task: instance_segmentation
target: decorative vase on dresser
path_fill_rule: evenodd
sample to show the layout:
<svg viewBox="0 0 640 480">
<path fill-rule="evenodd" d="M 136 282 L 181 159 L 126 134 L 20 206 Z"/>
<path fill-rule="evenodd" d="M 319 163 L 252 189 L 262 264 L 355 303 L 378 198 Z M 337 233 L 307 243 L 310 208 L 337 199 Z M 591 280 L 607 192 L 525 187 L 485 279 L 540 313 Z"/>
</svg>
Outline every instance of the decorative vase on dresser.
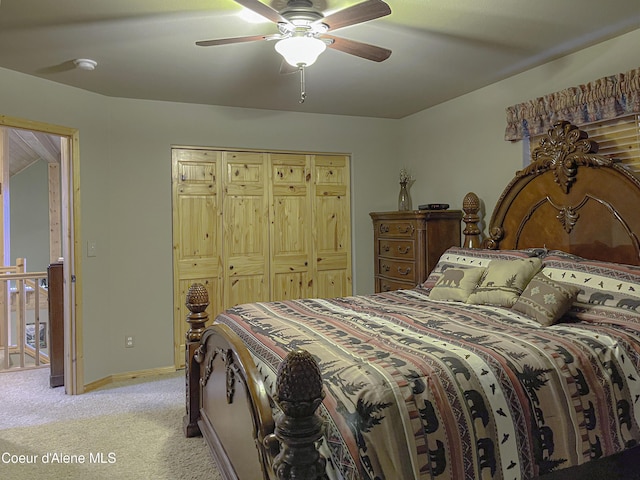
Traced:
<svg viewBox="0 0 640 480">
<path fill-rule="evenodd" d="M 461 241 L 461 221 L 463 214 L 460 210 L 414 210 L 410 211 L 382 212 L 370 213 L 374 228 L 375 292 L 381 292 L 400 289 L 412 289 L 425 280 L 444 251 L 451 246 L 459 246 Z"/>
</svg>

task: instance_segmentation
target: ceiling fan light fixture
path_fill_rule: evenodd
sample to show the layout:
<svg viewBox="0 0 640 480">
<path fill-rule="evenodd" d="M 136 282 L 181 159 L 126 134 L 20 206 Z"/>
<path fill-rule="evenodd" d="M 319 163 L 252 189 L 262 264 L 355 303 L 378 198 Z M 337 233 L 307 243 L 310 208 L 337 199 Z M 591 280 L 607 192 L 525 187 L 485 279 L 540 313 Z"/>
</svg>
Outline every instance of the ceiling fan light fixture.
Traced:
<svg viewBox="0 0 640 480">
<path fill-rule="evenodd" d="M 320 39 L 309 36 L 294 36 L 277 41 L 275 45 L 276 51 L 281 54 L 287 63 L 295 67 L 303 66 L 307 67 L 313 64 L 321 53 L 326 49 L 326 44 Z"/>
</svg>

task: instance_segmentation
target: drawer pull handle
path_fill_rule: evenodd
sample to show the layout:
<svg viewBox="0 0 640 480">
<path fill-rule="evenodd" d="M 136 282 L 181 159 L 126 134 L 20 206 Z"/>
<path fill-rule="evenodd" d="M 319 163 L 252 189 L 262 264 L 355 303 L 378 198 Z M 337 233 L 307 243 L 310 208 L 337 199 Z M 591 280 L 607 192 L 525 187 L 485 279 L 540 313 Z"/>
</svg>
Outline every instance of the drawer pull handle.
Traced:
<svg viewBox="0 0 640 480">
<path fill-rule="evenodd" d="M 411 233 L 412 235 L 415 229 L 413 225 L 408 225 L 404 227 L 398 226 L 398 232 L 402 234 Z"/>
<path fill-rule="evenodd" d="M 411 249 L 410 246 L 405 246 L 407 247 L 403 248 L 399 246 L 397 250 L 398 250 L 399 253 L 405 255 L 409 253 Z"/>
<path fill-rule="evenodd" d="M 390 271 L 390 267 L 388 265 L 384 264 L 382 264 L 381 267 L 384 272 L 388 272 Z"/>
<path fill-rule="evenodd" d="M 403 275 L 407 275 L 411 273 L 412 269 L 409 267 L 407 267 L 404 271 L 399 267 L 398 266 L 397 270 L 399 274 Z"/>
<path fill-rule="evenodd" d="M 380 232 L 383 233 L 388 233 L 389 231 L 389 225 L 385 224 L 380 224 L 379 229 Z"/>
</svg>

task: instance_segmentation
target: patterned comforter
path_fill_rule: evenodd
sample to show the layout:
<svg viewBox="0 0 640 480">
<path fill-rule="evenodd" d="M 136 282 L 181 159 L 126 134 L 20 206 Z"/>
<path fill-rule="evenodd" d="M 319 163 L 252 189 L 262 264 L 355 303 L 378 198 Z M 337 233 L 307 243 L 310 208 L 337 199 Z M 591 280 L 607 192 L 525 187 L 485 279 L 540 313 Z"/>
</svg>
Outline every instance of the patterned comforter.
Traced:
<svg viewBox="0 0 640 480">
<path fill-rule="evenodd" d="M 582 463 L 632 447 L 640 440 L 640 315 L 630 308 L 628 314 L 579 319 L 547 328 L 506 308 L 429 300 L 427 290 L 417 289 L 327 300 L 313 299 L 240 305 L 220 315 L 216 321 L 227 324 L 245 341 L 269 387 L 273 386 L 278 365 L 290 350 L 302 347 L 310 352 L 320 364 L 327 396 L 318 412 L 327 420 L 323 449 L 328 459 L 329 477 L 351 479 L 527 479 L 555 470 Z"/>
</svg>

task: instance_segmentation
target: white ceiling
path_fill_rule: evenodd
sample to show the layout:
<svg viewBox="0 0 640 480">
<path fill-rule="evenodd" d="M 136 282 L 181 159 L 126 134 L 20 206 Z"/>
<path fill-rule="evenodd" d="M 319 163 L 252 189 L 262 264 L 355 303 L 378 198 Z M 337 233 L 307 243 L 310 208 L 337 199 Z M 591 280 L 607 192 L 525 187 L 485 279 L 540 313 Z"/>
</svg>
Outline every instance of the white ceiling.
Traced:
<svg viewBox="0 0 640 480">
<path fill-rule="evenodd" d="M 387 0 L 393 14 L 370 22 L 332 31 L 334 35 L 391 49 L 390 59 L 378 64 L 328 48 L 306 73 L 307 100 L 300 105 L 298 74 L 279 74 L 281 59 L 272 42 L 264 41 L 208 47 L 195 46 L 197 40 L 277 33 L 275 23 L 250 23 L 238 16 L 244 8 L 232 0 L 0 0 L 0 66 L 109 96 L 265 109 L 391 118 L 401 118 L 583 48 L 640 27 L 640 0 Z M 313 0 L 315 6 L 327 14 L 360 2 L 356 0 Z M 89 72 L 72 68 L 75 58 L 90 58 L 98 62 L 97 69 Z M 286 0 L 261 0 L 278 11 L 286 7 Z"/>
</svg>

